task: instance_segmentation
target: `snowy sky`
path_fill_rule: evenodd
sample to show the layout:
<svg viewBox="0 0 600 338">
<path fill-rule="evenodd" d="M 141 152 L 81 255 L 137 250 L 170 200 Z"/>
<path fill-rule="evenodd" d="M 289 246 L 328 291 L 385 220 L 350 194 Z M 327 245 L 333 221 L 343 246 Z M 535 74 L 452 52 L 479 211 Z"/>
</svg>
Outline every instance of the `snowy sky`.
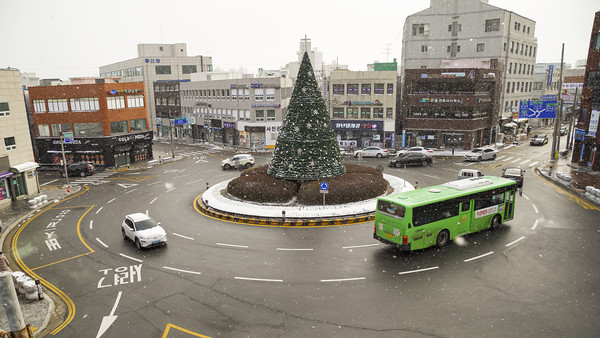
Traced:
<svg viewBox="0 0 600 338">
<path fill-rule="evenodd" d="M 383 62 L 401 57 L 402 29 L 407 16 L 429 7 L 429 0 L 401 1 L 397 0 L 339 1 L 306 0 L 295 2 L 282 0 L 154 1 L 129 0 L 109 2 L 85 0 L 30 0 L 24 1 L 0 0 L 0 68 L 13 67 L 25 72 L 34 72 L 41 78 L 97 76 L 99 66 L 137 57 L 137 43 L 187 43 L 188 55 L 212 55 L 214 67 L 222 70 L 245 68 L 247 72 L 256 73 L 257 68 L 278 69 L 295 60 L 300 41 L 306 34 L 312 41 L 312 46 L 323 52 L 323 60 L 328 63 L 336 59 L 342 64 L 348 64 L 351 70 L 366 70 L 366 65 L 375 61 Z M 575 61 L 586 58 L 594 15 L 600 8 L 597 0 L 558 1 L 554 0 L 489 0 L 490 4 L 512 11 L 536 21 L 536 36 L 538 40 L 538 62 L 560 62 L 561 43 L 565 42 L 565 61 L 574 65 Z M 389 43 L 390 54 L 385 53 Z"/>
</svg>

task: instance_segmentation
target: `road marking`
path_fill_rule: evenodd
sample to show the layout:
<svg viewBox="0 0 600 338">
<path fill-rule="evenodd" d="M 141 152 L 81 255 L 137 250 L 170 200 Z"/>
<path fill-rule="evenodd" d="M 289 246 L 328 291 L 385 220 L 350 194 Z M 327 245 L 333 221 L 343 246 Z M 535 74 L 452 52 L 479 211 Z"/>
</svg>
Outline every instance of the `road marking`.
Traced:
<svg viewBox="0 0 600 338">
<path fill-rule="evenodd" d="M 106 248 L 109 248 L 107 247 L 109 246 L 104 243 L 98 238 L 96 238 L 97 241 Z"/>
<path fill-rule="evenodd" d="M 464 260 L 464 262 L 467 262 L 472 261 L 477 259 L 482 258 L 486 256 L 490 255 L 494 253 L 493 251 L 474 257 L 467 259 Z"/>
<path fill-rule="evenodd" d="M 435 266 L 435 267 L 426 268 L 422 269 L 408 271 L 398 272 L 399 275 L 414 273 L 427 271 L 437 269 L 439 268 L 439 266 Z"/>
<path fill-rule="evenodd" d="M 523 160 L 520 158 L 517 158 L 514 160 L 510 162 L 513 163 Z"/>
<path fill-rule="evenodd" d="M 158 198 L 159 197 L 155 197 L 150 203 L 151 204 L 153 204 Z"/>
<path fill-rule="evenodd" d="M 104 207 L 100 207 L 96 212 L 97 215 L 103 208 Z"/>
<path fill-rule="evenodd" d="M 114 315 L 121 297 L 122 291 L 119 291 L 114 305 L 111 312 L 108 316 L 104 316 L 103 318 L 98 332 L 96 338 L 98 338 L 102 336 L 114 322 L 117 318 L 118 316 Z"/>
<path fill-rule="evenodd" d="M 111 199 L 111 200 L 107 202 L 107 204 L 112 202 L 117 199 L 115 198 Z"/>
<path fill-rule="evenodd" d="M 164 181 L 161 180 L 159 181 L 148 184 L 148 186 L 150 186 Z"/>
<path fill-rule="evenodd" d="M 514 158 L 515 157 L 510 157 L 503 160 L 503 161 L 507 162 Z"/>
<path fill-rule="evenodd" d="M 172 188 L 166 191 L 166 193 L 170 192 L 176 189 L 175 187 L 173 188 Z"/>
<path fill-rule="evenodd" d="M 194 238 L 190 237 L 175 233 L 172 233 L 173 235 L 178 236 L 182 238 L 188 239 L 190 240 L 194 240 Z"/>
<path fill-rule="evenodd" d="M 441 179 L 438 177 L 433 175 L 423 174 L 422 175 L 424 176 L 437 179 Z"/>
<path fill-rule="evenodd" d="M 524 195 L 522 196 L 528 200 L 530 200 L 530 198 L 528 196 Z"/>
<path fill-rule="evenodd" d="M 133 189 L 126 192 L 123 194 L 128 194 L 137 190 L 137 188 L 135 189 Z"/>
<path fill-rule="evenodd" d="M 505 245 L 507 247 L 512 245 L 526 238 L 523 236 L 521 237 L 516 240 Z"/>
<path fill-rule="evenodd" d="M 175 176 L 174 175 L 173 179 L 179 178 L 191 175 L 189 174 L 183 174 L 185 175 Z"/>
<path fill-rule="evenodd" d="M 278 248 L 275 250 L 282 251 L 312 251 L 315 249 L 309 248 Z"/>
<path fill-rule="evenodd" d="M 93 220 L 90 220 L 90 224 L 89 225 L 91 231 L 93 228 Z"/>
<path fill-rule="evenodd" d="M 186 183 L 186 185 L 193 184 L 194 183 L 203 181 L 203 179 L 199 179 L 201 180 L 197 180 Z"/>
<path fill-rule="evenodd" d="M 539 162 L 540 161 L 535 161 L 531 163 L 530 162 L 529 167 L 532 167 L 538 164 Z"/>
<path fill-rule="evenodd" d="M 200 272 L 192 271 L 188 270 L 178 269 L 165 266 L 162 267 L 165 269 L 166 269 L 174 271 L 187 273 L 200 275 L 202 273 Z"/>
<path fill-rule="evenodd" d="M 537 214 L 538 213 L 539 213 L 537 208 L 534 203 L 533 205 L 532 203 L 532 206 Z"/>
<path fill-rule="evenodd" d="M 216 243 L 216 245 L 231 247 L 244 248 L 248 248 L 248 246 L 240 245 L 231 244 L 221 243 Z"/>
<path fill-rule="evenodd" d="M 504 156 L 501 156 L 497 157 L 497 160 L 500 160 L 506 157 L 507 156 L 502 155 Z"/>
<path fill-rule="evenodd" d="M 200 159 L 196 161 L 195 164 L 200 163 L 198 162 L 208 163 L 208 161 L 203 159 Z"/>
<path fill-rule="evenodd" d="M 263 279 L 255 278 L 239 277 L 235 277 L 236 280 L 240 280 L 257 281 L 274 282 L 283 282 L 283 280 L 277 279 Z"/>
<path fill-rule="evenodd" d="M 136 261 L 142 263 L 140 262 L 144 262 L 142 260 L 128 256 L 121 253 L 119 255 L 125 258 L 132 259 L 130 260 Z"/>
<path fill-rule="evenodd" d="M 57 179 L 51 181 L 41 184 L 39 185 L 42 186 L 55 182 L 59 180 Z"/>
<path fill-rule="evenodd" d="M 338 279 L 331 279 L 321 280 L 321 282 L 336 282 L 349 281 L 364 280 L 367 278 L 363 277 L 356 277 L 358 278 L 354 278 Z"/>
<path fill-rule="evenodd" d="M 536 220 L 534 224 L 531 229 L 531 230 L 535 230 L 538 224 L 539 220 Z"/>
<path fill-rule="evenodd" d="M 342 247 L 342 249 L 346 249 L 361 248 L 366 247 L 379 246 L 379 244 L 368 244 L 364 245 L 360 245 L 350 246 Z"/>
</svg>

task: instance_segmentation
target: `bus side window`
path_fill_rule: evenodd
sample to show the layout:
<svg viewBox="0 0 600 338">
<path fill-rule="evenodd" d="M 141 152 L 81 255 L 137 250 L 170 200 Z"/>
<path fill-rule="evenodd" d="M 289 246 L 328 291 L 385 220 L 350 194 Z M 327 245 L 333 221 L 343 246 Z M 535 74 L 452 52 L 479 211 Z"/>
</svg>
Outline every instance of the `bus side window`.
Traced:
<svg viewBox="0 0 600 338">
<path fill-rule="evenodd" d="M 470 208 L 470 202 L 468 201 L 464 202 L 463 202 L 461 206 L 461 212 L 465 212 L 469 210 Z"/>
</svg>

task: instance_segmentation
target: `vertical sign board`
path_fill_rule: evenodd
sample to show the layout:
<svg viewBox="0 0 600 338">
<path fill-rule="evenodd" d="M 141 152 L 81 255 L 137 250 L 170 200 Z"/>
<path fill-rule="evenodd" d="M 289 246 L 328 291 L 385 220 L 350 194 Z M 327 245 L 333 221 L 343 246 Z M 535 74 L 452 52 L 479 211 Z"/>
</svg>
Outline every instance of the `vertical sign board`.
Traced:
<svg viewBox="0 0 600 338">
<path fill-rule="evenodd" d="M 587 134 L 589 136 L 595 137 L 597 136 L 597 132 L 600 116 L 600 110 L 592 110 L 590 120 L 589 126 Z"/>
<path fill-rule="evenodd" d="M 548 71 L 548 75 L 547 86 L 550 86 L 552 82 L 552 77 L 554 69 L 554 65 L 549 65 Z"/>
</svg>

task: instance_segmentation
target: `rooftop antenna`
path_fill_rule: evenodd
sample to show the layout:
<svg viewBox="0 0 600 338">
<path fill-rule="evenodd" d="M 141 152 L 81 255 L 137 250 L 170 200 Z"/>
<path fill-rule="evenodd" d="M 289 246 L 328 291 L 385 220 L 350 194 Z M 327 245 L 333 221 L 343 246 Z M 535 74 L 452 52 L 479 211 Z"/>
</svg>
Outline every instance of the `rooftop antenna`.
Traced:
<svg viewBox="0 0 600 338">
<path fill-rule="evenodd" d="M 391 53 L 391 44 L 387 43 L 389 44 L 386 44 L 385 52 L 386 56 L 386 62 L 389 62 L 389 57 Z"/>
<path fill-rule="evenodd" d="M 309 53 L 308 48 L 308 43 L 310 40 L 309 38 L 308 40 L 306 33 L 304 39 L 301 39 L 301 42 L 304 42 L 305 52 Z"/>
</svg>

